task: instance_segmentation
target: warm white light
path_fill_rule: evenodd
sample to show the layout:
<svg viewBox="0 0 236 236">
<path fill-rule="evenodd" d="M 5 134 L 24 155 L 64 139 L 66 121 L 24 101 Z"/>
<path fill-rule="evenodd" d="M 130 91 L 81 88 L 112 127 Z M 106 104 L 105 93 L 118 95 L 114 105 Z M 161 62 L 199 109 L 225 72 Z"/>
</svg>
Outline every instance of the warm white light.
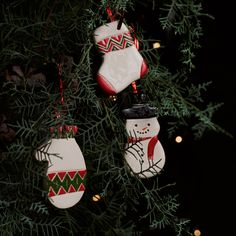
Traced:
<svg viewBox="0 0 236 236">
<path fill-rule="evenodd" d="M 177 144 L 178 143 L 181 143 L 182 141 L 182 137 L 180 136 L 176 136 L 175 140 Z"/>
<path fill-rule="evenodd" d="M 159 42 L 155 42 L 154 44 L 153 42 L 153 48 L 160 48 L 161 46 Z"/>
<path fill-rule="evenodd" d="M 109 98 L 110 100 L 115 102 L 117 100 L 117 96 L 116 95 L 113 95 L 109 96 Z"/>
<path fill-rule="evenodd" d="M 93 196 L 92 199 L 92 200 L 96 202 L 100 200 L 101 198 L 102 197 L 98 194 L 97 194 Z"/>
<path fill-rule="evenodd" d="M 195 231 L 194 229 L 194 236 L 200 236 L 201 234 L 200 230 L 196 229 Z"/>
</svg>

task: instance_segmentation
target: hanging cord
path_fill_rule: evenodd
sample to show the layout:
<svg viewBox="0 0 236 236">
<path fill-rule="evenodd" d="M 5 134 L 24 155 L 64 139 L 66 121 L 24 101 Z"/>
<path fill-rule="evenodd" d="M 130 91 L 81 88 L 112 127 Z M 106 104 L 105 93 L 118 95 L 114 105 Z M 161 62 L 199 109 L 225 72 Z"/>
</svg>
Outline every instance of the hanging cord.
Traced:
<svg viewBox="0 0 236 236">
<path fill-rule="evenodd" d="M 135 29 L 134 31 L 134 27 L 130 26 L 129 25 L 129 29 L 134 40 L 134 44 L 137 50 L 139 50 L 140 49 L 139 44 L 139 42 L 136 36 Z"/>
<path fill-rule="evenodd" d="M 63 106 L 64 104 L 64 90 L 63 86 L 62 73 L 62 64 L 60 63 L 56 66 L 58 66 L 58 73 L 59 81 L 60 95 L 60 101 Z"/>
<path fill-rule="evenodd" d="M 51 23 L 51 19 L 56 6 L 58 4 L 58 0 L 55 0 L 50 8 L 50 10 L 47 17 L 45 26 L 42 29 L 42 33 L 39 46 L 39 50 L 42 51 L 43 51 L 43 45 L 44 37 L 45 39 L 48 35 L 49 31 L 49 24 Z"/>
<path fill-rule="evenodd" d="M 60 99 L 60 103 L 63 107 L 64 103 L 64 91 L 62 77 L 62 64 L 60 63 L 57 64 L 58 74 L 59 83 Z M 57 107 L 55 110 L 56 117 L 57 119 L 61 117 L 60 111 L 58 111 Z"/>
<path fill-rule="evenodd" d="M 137 50 L 139 50 L 139 42 L 136 36 L 135 37 L 135 32 L 133 27 L 129 26 L 130 31 L 134 40 L 134 44 Z M 138 94 L 137 84 L 135 80 L 131 85 L 132 85 L 132 88 L 133 94 Z"/>
<path fill-rule="evenodd" d="M 110 7 L 108 6 L 107 5 L 106 11 L 108 15 L 108 18 L 109 16 L 111 22 L 115 21 L 117 18 L 118 16 L 119 18 L 119 20 L 117 26 L 117 30 L 120 30 L 121 27 L 123 22 L 124 17 L 124 13 L 118 12 L 115 14 L 114 15 Z"/>
<path fill-rule="evenodd" d="M 108 17 L 109 17 L 111 22 L 115 21 L 115 17 L 112 12 L 109 6 L 107 6 L 106 11 L 108 15 Z"/>
<path fill-rule="evenodd" d="M 137 94 L 138 93 L 136 81 L 132 82 L 131 86 L 132 84 L 132 88 L 133 94 Z"/>
<path fill-rule="evenodd" d="M 50 131 L 52 135 L 58 138 L 71 138 L 75 136 L 78 130 L 78 127 L 75 125 L 65 125 L 59 124 L 59 126 L 55 127 L 50 127 Z M 65 102 L 64 95 L 64 87 L 62 77 L 62 64 L 61 62 L 57 64 L 58 72 L 59 85 L 60 95 L 60 104 L 63 106 Z M 56 119 L 59 119 L 61 116 L 61 111 L 58 111 L 58 109 L 55 109 Z"/>
</svg>

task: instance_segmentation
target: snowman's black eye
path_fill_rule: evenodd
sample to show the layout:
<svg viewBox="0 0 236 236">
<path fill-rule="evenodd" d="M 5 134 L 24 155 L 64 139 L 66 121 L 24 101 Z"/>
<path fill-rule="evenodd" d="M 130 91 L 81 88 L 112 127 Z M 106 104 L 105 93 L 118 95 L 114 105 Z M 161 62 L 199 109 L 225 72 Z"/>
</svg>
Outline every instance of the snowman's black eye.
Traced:
<svg viewBox="0 0 236 236">
<path fill-rule="evenodd" d="M 136 127 L 139 125 L 135 124 L 135 128 Z"/>
<path fill-rule="evenodd" d="M 146 124 L 149 126 L 150 126 L 150 123 Z"/>
</svg>

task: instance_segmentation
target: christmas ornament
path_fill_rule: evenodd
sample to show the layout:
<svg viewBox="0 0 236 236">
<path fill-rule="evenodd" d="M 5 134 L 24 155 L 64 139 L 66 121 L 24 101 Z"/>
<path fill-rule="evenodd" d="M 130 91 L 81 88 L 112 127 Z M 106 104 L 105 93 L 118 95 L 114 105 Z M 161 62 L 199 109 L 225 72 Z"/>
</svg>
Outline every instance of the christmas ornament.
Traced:
<svg viewBox="0 0 236 236">
<path fill-rule="evenodd" d="M 130 85 L 132 82 L 137 80 L 146 75 L 148 71 L 148 67 L 146 63 L 136 47 L 134 40 L 129 30 L 125 24 L 115 20 L 111 22 L 101 26 L 97 28 L 94 32 L 94 36 L 96 44 L 98 49 L 103 55 L 103 62 L 97 73 L 97 81 L 100 86 L 106 93 L 111 94 L 116 94 L 120 92 Z"/>
<path fill-rule="evenodd" d="M 83 195 L 85 190 L 86 172 L 86 167 L 84 158 L 82 153 L 74 137 L 78 130 L 78 127 L 74 125 L 58 125 L 60 126 L 50 128 L 52 138 L 47 142 L 39 148 L 36 154 L 36 159 L 41 161 L 45 160 L 49 162 L 47 173 L 48 181 L 47 185 L 48 189 L 48 197 L 52 204 L 58 208 L 68 208 L 74 206 L 81 199 Z M 60 93 L 60 101 L 62 108 L 65 104 L 64 93 L 64 86 L 62 78 L 62 63 L 59 63 L 58 66 L 59 87 Z M 62 113 L 56 109 L 56 115 L 57 123 L 60 123 L 60 119 Z"/>
<path fill-rule="evenodd" d="M 158 138 L 158 134 L 160 130 L 160 126 L 156 116 L 156 108 L 151 107 L 147 104 L 135 104 L 130 108 L 124 109 L 122 111 L 126 119 L 126 129 L 128 136 L 128 140 L 125 147 L 125 153 L 124 157 L 128 165 L 132 170 L 133 174 L 137 174 L 141 178 L 149 178 L 154 176 L 162 170 L 165 163 L 165 155 L 164 150 L 161 143 Z"/>
<path fill-rule="evenodd" d="M 66 125 L 64 126 L 60 126 L 57 128 L 51 128 L 51 133 L 52 131 L 54 137 L 40 147 L 36 153 L 36 159 L 40 161 L 48 161 L 47 177 L 48 179 L 47 184 L 48 192 L 48 196 L 51 203 L 58 208 L 68 208 L 73 206 L 80 201 L 83 195 L 85 190 L 86 174 L 86 167 L 84 158 L 79 146 L 76 141 L 73 137 L 76 133 L 78 128 L 75 126 L 70 126 Z"/>
</svg>

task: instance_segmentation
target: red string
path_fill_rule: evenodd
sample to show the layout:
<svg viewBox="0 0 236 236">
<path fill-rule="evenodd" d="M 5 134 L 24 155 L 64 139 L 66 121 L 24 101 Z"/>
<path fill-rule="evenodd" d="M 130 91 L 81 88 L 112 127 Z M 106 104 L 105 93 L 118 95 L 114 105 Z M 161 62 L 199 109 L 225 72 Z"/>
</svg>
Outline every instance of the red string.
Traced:
<svg viewBox="0 0 236 236">
<path fill-rule="evenodd" d="M 115 18 L 109 6 L 108 8 L 107 6 L 106 11 L 109 17 L 111 22 L 116 20 L 115 19 Z"/>
<path fill-rule="evenodd" d="M 132 36 L 134 40 L 134 44 L 137 50 L 139 50 L 139 42 L 135 34 L 135 31 L 133 27 L 129 26 L 130 31 Z"/>
<path fill-rule="evenodd" d="M 62 73 L 62 64 L 58 64 L 58 71 L 60 86 L 59 84 L 60 89 L 61 101 L 62 106 L 64 103 L 64 98 L 63 91 L 64 93 L 63 88 Z"/>
<path fill-rule="evenodd" d="M 50 127 L 50 130 L 51 134 L 57 134 L 60 136 L 58 137 L 63 137 L 64 134 L 71 135 L 76 135 L 77 131 L 78 131 L 78 127 L 75 125 L 60 125 L 56 127 Z M 57 63 L 58 71 L 58 75 L 60 86 L 59 84 L 60 92 L 60 101 L 63 106 L 64 104 L 64 89 L 62 77 L 62 65 L 60 62 L 58 65 Z M 60 110 L 59 112 L 56 108 L 55 110 L 55 114 L 57 119 L 61 117 Z"/>
<path fill-rule="evenodd" d="M 133 93 L 138 93 L 136 82 L 134 82 L 136 81 L 132 82 L 132 87 Z"/>
<path fill-rule="evenodd" d="M 136 36 L 134 35 L 132 35 L 134 39 L 134 44 L 137 50 L 139 50 L 139 42 Z M 132 89 L 134 94 L 138 93 L 136 82 L 135 80 L 133 83 L 132 81 Z M 130 32 L 131 30 L 132 34 L 134 34 L 134 30 L 131 26 L 130 28 Z"/>
</svg>

